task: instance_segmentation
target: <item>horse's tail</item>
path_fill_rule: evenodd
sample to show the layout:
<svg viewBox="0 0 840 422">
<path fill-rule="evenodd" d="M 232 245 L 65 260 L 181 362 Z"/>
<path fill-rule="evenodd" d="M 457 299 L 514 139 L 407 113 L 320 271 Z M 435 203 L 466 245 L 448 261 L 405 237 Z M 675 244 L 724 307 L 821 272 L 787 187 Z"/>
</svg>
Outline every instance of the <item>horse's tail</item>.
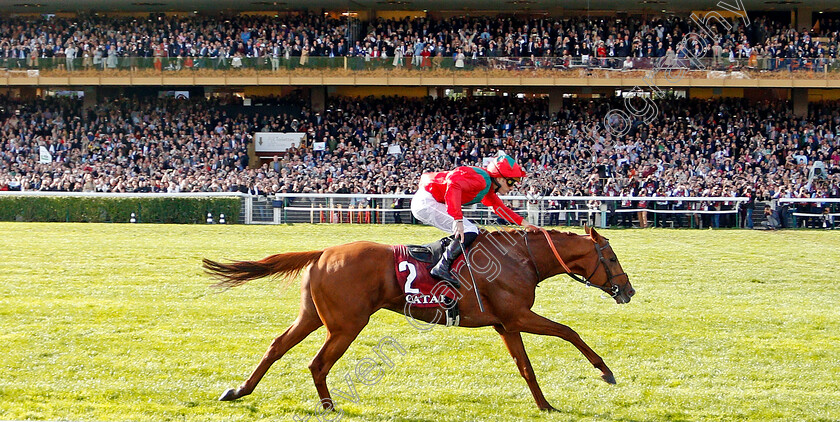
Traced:
<svg viewBox="0 0 840 422">
<path fill-rule="evenodd" d="M 242 261 L 227 263 L 216 262 L 208 259 L 203 259 L 203 266 L 208 274 L 221 281 L 212 286 L 226 289 L 242 285 L 249 281 L 271 275 L 283 276 L 288 280 L 298 275 L 300 271 L 316 260 L 322 255 L 323 251 L 293 252 L 272 255 L 258 261 Z"/>
</svg>

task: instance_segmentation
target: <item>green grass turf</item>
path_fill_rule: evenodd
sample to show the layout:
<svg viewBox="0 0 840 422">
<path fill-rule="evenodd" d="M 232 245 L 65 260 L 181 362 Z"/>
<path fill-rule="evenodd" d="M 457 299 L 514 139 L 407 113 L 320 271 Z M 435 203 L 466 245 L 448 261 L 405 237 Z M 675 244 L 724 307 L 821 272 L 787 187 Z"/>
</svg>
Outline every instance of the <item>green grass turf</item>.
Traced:
<svg viewBox="0 0 840 422">
<path fill-rule="evenodd" d="M 629 305 L 620 305 L 564 276 L 545 281 L 537 291 L 536 312 L 576 329 L 613 370 L 619 384 L 608 386 L 572 345 L 559 339 L 524 334 L 525 344 L 546 397 L 561 412 L 548 414 L 538 411 L 524 382 L 493 329 L 436 328 L 423 334 L 410 326 L 401 315 L 379 311 L 327 378 L 334 392 L 361 359 L 375 356 L 370 347 L 390 335 L 407 350 L 404 356 L 392 354 L 395 367 L 382 366 L 384 376 L 376 386 L 357 384 L 358 404 L 336 397 L 347 421 L 546 420 L 687 420 L 840 420 L 840 237 L 837 232 L 808 231 L 648 230 L 605 231 L 638 293 Z M 291 420 L 295 414 L 315 422 L 316 394 L 307 365 L 324 340 L 324 328 L 318 330 L 274 365 L 253 394 L 231 403 L 215 400 L 227 388 L 237 386 L 250 374 L 272 339 L 294 320 L 299 305 L 298 281 L 290 287 L 262 279 L 223 293 L 214 294 L 200 268 L 200 259 L 257 259 L 278 252 L 316 249 L 360 239 L 391 243 L 429 242 L 442 234 L 432 228 L 412 226 L 223 226 L 0 223 L 0 419 L 107 421 L 222 421 Z"/>
</svg>

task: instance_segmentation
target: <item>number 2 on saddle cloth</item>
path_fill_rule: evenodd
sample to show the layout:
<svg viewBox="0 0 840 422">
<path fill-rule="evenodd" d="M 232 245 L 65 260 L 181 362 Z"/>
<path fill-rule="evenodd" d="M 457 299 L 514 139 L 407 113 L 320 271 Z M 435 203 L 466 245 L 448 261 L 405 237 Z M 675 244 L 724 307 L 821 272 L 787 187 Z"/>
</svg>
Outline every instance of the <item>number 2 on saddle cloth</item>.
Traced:
<svg viewBox="0 0 840 422">
<path fill-rule="evenodd" d="M 446 283 L 431 276 L 430 270 L 434 263 L 423 262 L 414 258 L 409 254 L 408 249 L 405 245 L 396 245 L 392 246 L 394 253 L 396 278 L 401 290 L 405 293 L 406 307 L 428 308 L 439 307 L 446 310 L 447 319 L 446 326 L 457 326 L 460 319 L 456 298 L 456 294 Z M 453 264 L 453 274 L 463 265 L 463 256 L 460 256 Z"/>
</svg>

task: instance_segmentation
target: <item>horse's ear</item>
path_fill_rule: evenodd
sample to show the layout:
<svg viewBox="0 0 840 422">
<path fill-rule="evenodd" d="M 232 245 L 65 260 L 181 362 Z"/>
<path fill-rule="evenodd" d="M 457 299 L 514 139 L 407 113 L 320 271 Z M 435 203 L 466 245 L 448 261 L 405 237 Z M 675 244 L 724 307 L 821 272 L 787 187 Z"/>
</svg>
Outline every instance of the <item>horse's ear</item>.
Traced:
<svg viewBox="0 0 840 422">
<path fill-rule="evenodd" d="M 587 235 L 591 235 L 591 230 L 590 226 L 587 225 L 589 224 L 584 223 L 584 226 L 585 232 Z"/>
<path fill-rule="evenodd" d="M 593 228 L 591 228 L 587 227 L 587 232 L 595 243 L 600 243 L 602 236 Z"/>
</svg>

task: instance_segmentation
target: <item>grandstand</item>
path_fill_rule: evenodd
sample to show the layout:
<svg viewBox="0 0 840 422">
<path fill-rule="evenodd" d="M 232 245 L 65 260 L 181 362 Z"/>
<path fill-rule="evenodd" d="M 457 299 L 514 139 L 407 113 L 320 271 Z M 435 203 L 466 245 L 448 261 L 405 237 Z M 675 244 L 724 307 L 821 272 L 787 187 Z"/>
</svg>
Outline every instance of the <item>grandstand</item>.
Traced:
<svg viewBox="0 0 840 422">
<path fill-rule="evenodd" d="M 543 224 L 577 224 L 594 210 L 605 213 L 600 225 L 646 226 L 642 209 L 651 209 L 653 224 L 678 227 L 748 227 L 765 220 L 759 211 L 766 202 L 785 226 L 832 226 L 840 191 L 840 59 L 840 9 L 810 1 L 664 2 L 570 1 L 519 0 L 506 2 L 468 1 L 449 11 L 447 2 L 405 1 L 305 2 L 192 2 L 164 3 L 55 1 L 14 3 L 3 1 L 0 23 L 0 190 L 30 192 L 133 193 L 235 192 L 258 199 L 280 194 L 276 201 L 257 201 L 263 215 L 274 213 L 273 207 L 304 208 L 299 221 L 314 221 L 314 207 L 334 207 L 336 200 L 315 203 L 305 195 L 356 194 L 360 197 L 338 201 L 343 205 L 390 207 L 394 198 L 371 202 L 372 195 L 410 195 L 422 171 L 478 164 L 501 149 L 516 157 L 533 176 L 517 189 L 519 209 L 537 201 Z M 396 221 L 395 215 L 382 212 L 378 221 Z M 316 221 L 333 221 L 330 210 Z"/>
</svg>

